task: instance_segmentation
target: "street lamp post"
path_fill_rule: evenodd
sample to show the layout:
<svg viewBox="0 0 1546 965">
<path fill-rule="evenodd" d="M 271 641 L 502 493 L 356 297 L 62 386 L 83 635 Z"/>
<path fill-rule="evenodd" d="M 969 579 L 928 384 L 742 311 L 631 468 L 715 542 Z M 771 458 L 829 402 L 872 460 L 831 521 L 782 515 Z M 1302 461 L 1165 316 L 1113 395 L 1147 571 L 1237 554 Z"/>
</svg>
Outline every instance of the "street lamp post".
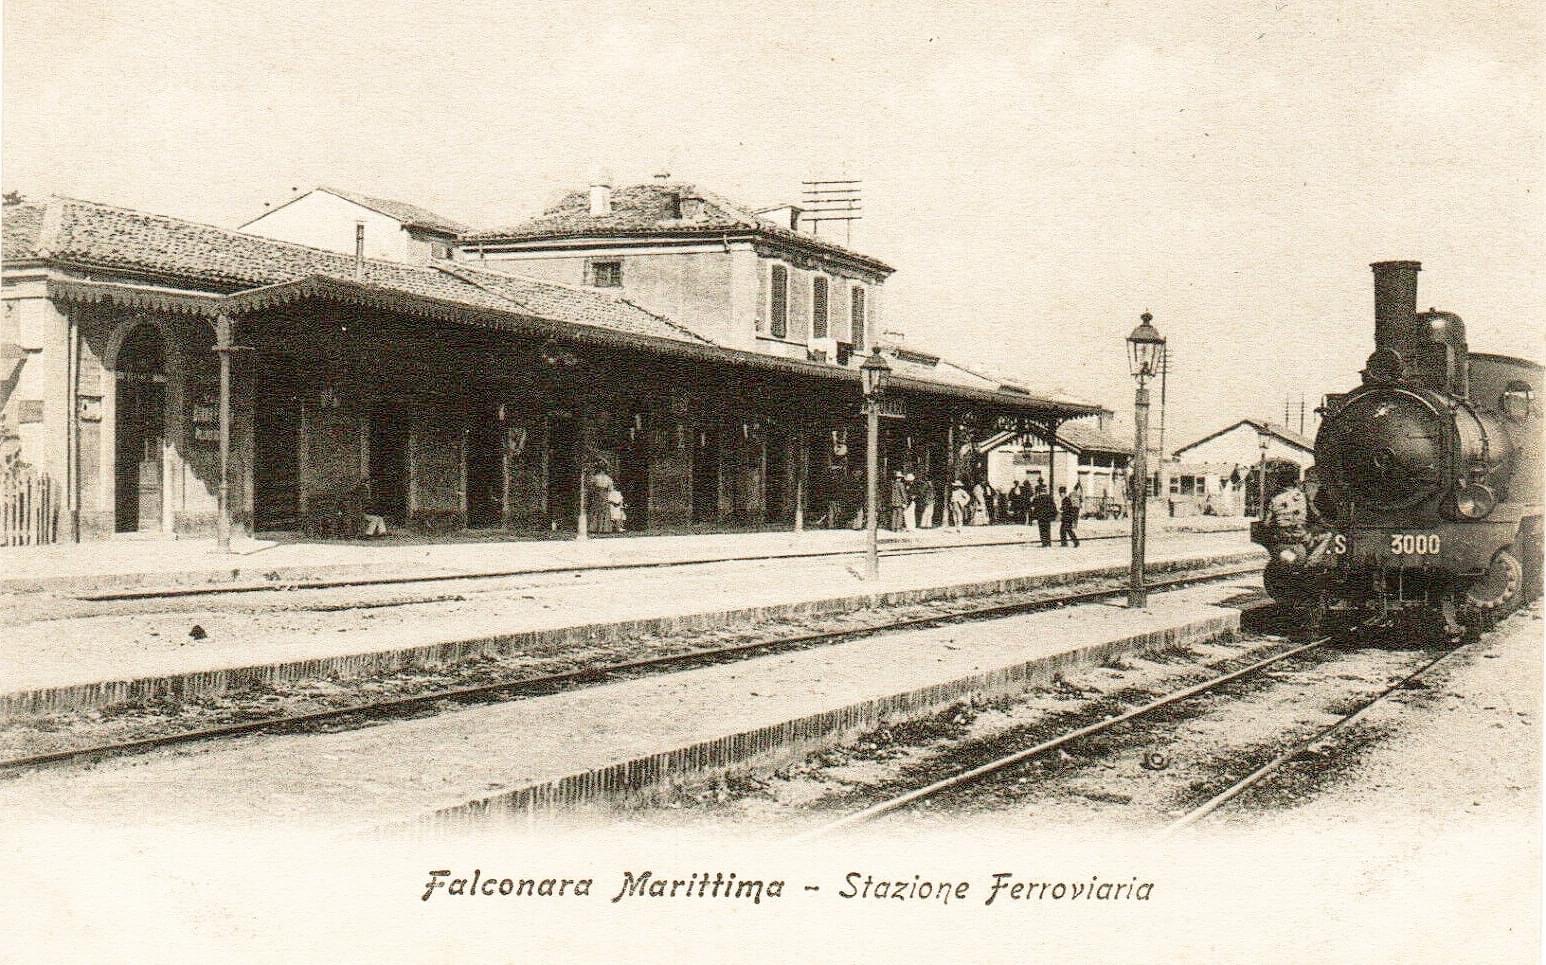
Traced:
<svg viewBox="0 0 1546 965">
<path fill-rule="evenodd" d="M 1145 567 L 1146 515 L 1148 480 L 1147 464 L 1149 392 L 1146 382 L 1161 369 L 1166 342 L 1152 325 L 1152 315 L 1146 311 L 1141 317 L 1141 323 L 1127 338 L 1130 370 L 1137 383 L 1135 398 L 1135 450 L 1131 480 L 1133 497 L 1128 605 L 1132 608 L 1146 607 Z"/>
<path fill-rule="evenodd" d="M 1268 434 L 1263 431 L 1258 433 L 1260 454 L 1258 473 L 1258 518 L 1266 518 L 1266 477 L 1267 455 L 1270 440 Z"/>
<path fill-rule="evenodd" d="M 879 402 L 885 392 L 890 368 L 877 348 L 860 366 L 864 399 L 864 410 L 867 422 L 866 469 L 866 527 L 867 531 L 866 554 L 866 579 L 872 581 L 879 579 L 878 550 L 878 494 Z"/>
</svg>

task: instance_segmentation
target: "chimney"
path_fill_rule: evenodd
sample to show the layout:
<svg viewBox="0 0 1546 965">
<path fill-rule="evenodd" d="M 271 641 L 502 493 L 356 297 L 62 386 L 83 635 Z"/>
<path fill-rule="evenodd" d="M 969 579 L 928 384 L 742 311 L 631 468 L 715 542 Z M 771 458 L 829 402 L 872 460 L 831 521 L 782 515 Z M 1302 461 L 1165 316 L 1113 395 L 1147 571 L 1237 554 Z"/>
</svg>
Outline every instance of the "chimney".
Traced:
<svg viewBox="0 0 1546 965">
<path fill-rule="evenodd" d="M 610 184 L 600 181 L 590 186 L 589 205 L 590 215 L 594 217 L 606 216 L 612 214 L 611 203 L 611 196 L 612 188 Z"/>
<path fill-rule="evenodd" d="M 1415 330 L 1417 273 L 1422 269 L 1419 261 L 1390 261 L 1373 263 L 1375 297 L 1376 349 L 1390 349 L 1403 358 L 1410 358 L 1415 348 L 1417 334 Z"/>
<path fill-rule="evenodd" d="M 801 218 L 804 210 L 794 205 L 789 205 L 789 230 L 798 232 L 801 227 Z"/>
<path fill-rule="evenodd" d="M 679 218 L 683 220 L 696 220 L 701 218 L 703 211 L 704 199 L 698 196 L 691 191 L 685 189 L 678 192 L 677 201 L 677 209 Z"/>
<path fill-rule="evenodd" d="M 355 282 L 363 281 L 364 263 L 365 222 L 357 219 L 355 234 L 354 277 Z"/>
</svg>

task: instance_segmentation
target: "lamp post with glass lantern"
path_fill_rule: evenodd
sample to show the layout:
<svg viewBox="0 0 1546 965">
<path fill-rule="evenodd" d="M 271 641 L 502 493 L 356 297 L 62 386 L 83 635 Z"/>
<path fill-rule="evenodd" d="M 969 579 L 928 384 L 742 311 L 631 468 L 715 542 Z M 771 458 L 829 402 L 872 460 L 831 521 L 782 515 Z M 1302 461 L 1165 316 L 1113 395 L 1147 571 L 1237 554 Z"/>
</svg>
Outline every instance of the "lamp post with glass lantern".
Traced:
<svg viewBox="0 0 1546 965">
<path fill-rule="evenodd" d="M 1133 501 L 1128 605 L 1134 609 L 1146 606 L 1145 574 L 1146 508 L 1148 492 L 1148 470 L 1147 465 L 1149 393 L 1147 382 L 1160 370 L 1165 352 L 1165 341 L 1151 323 L 1152 315 L 1146 311 L 1141 317 L 1141 324 L 1126 338 L 1131 373 L 1136 380 L 1135 413 L 1136 434 L 1133 469 L 1131 478 Z"/>
<path fill-rule="evenodd" d="M 877 348 L 860 366 L 864 400 L 864 410 L 867 422 L 866 469 L 866 579 L 873 581 L 879 578 L 878 555 L 878 428 L 880 401 L 886 390 L 890 367 Z"/>
</svg>

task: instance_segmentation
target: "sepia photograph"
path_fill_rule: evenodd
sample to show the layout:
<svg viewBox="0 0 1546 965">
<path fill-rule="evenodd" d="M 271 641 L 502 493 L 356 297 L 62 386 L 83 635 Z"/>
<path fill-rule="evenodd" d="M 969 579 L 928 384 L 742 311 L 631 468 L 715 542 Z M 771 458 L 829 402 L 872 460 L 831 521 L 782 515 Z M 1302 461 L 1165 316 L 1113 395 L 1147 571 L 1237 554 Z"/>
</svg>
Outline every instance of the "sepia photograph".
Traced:
<svg viewBox="0 0 1546 965">
<path fill-rule="evenodd" d="M 1090 2 L 376 2 L 3 0 L 0 118 L 0 863 L 0 962 L 772 962 L 1537 963 L 1541 956 L 1543 452 L 1546 338 L 1546 7 L 1529 0 Z"/>
</svg>

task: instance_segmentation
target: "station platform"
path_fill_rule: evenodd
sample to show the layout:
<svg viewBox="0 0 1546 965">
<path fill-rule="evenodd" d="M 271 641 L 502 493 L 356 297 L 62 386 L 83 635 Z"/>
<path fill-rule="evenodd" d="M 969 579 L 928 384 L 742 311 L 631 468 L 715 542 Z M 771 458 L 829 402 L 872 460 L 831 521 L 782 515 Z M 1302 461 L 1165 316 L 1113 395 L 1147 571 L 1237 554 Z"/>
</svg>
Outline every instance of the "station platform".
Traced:
<svg viewBox="0 0 1546 965">
<path fill-rule="evenodd" d="M 1012 527 L 994 527 L 999 542 L 946 546 L 960 535 L 946 531 L 937 546 L 920 539 L 881 561 L 881 580 L 870 584 L 860 576 L 861 558 L 853 554 L 859 534 L 833 534 L 832 552 L 783 555 L 742 551 L 741 557 L 691 566 L 624 569 L 569 569 L 501 579 L 471 578 L 424 584 L 212 594 L 152 600 L 83 601 L 54 594 L 13 595 L 6 617 L 6 644 L 0 648 L 0 716 L 94 707 L 129 701 L 211 694 L 241 687 L 324 677 L 361 677 L 403 667 L 443 664 L 486 654 L 515 654 L 688 630 L 773 619 L 816 617 L 878 606 L 1029 589 L 1094 578 L 1121 578 L 1126 572 L 1130 552 L 1126 539 L 1087 539 L 1079 548 L 1044 547 L 1011 536 Z M 1265 559 L 1242 531 L 1211 533 L 1154 532 L 1148 544 L 1151 572 L 1248 563 Z"/>
<path fill-rule="evenodd" d="M 0 813 L 70 816 L 71 821 L 139 826 L 300 827 L 334 830 L 427 829 L 513 819 L 519 822 L 753 761 L 776 763 L 881 723 L 925 715 L 972 694 L 1010 693 L 1050 678 L 1055 671 L 1140 651 L 1205 642 L 1236 630 L 1240 613 L 1228 603 L 1256 579 L 1245 577 L 1155 595 L 1144 610 L 1130 610 L 1120 603 L 1082 605 L 981 623 L 894 631 L 831 646 L 664 674 L 338 733 L 241 738 L 168 753 L 20 775 L 0 785 Z"/>
<path fill-rule="evenodd" d="M 212 540 L 122 538 L 85 544 L 0 548 L 0 593 L 48 592 L 82 594 L 195 590 L 216 586 L 235 589 L 302 583 L 344 583 L 503 573 L 516 575 L 573 569 L 641 568 L 771 556 L 795 556 L 863 552 L 862 531 L 809 529 L 802 532 L 776 531 L 673 535 L 611 534 L 586 539 L 514 539 L 503 533 L 478 531 L 435 539 L 393 535 L 374 541 L 234 538 L 231 553 L 218 552 Z M 958 528 L 935 528 L 902 532 L 880 531 L 881 544 L 887 548 L 970 545 L 1036 540 L 1035 528 L 1016 524 Z M 1236 517 L 1151 518 L 1150 532 L 1246 531 L 1250 521 Z M 1081 536 L 1097 540 L 1127 534 L 1127 520 L 1085 520 L 1080 525 Z"/>
</svg>

